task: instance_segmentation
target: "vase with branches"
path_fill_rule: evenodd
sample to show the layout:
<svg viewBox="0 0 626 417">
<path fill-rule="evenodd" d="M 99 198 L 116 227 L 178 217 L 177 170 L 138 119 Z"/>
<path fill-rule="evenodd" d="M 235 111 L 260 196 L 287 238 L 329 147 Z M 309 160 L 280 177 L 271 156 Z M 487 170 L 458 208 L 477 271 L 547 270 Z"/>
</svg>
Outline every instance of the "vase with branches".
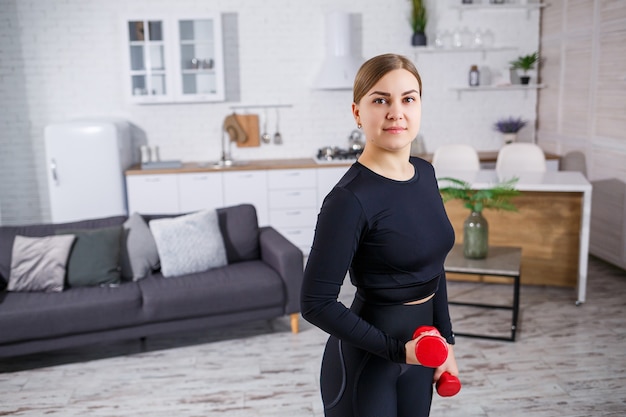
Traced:
<svg viewBox="0 0 626 417">
<path fill-rule="evenodd" d="M 517 207 L 510 200 L 521 193 L 514 188 L 519 178 L 513 178 L 487 189 L 473 189 L 469 183 L 455 178 L 445 177 L 439 179 L 440 184 L 448 184 L 439 188 L 444 202 L 456 199 L 461 200 L 464 206 L 470 210 L 470 216 L 465 220 L 463 230 L 463 249 L 465 257 L 471 259 L 481 259 L 486 257 L 488 252 L 488 223 L 482 214 L 484 209 L 490 209 L 510 211 L 517 211 Z"/>
</svg>

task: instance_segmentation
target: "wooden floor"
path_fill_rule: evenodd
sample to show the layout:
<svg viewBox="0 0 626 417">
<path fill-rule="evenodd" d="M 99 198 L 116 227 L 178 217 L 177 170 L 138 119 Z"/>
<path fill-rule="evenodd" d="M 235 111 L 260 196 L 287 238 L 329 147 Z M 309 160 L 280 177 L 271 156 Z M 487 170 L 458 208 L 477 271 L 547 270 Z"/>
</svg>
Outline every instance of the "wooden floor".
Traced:
<svg viewBox="0 0 626 417">
<path fill-rule="evenodd" d="M 318 387 L 320 359 L 326 335 L 303 321 L 300 334 L 291 334 L 288 318 L 197 334 L 149 339 L 144 345 L 134 341 L 0 360 L 0 416 L 117 416 L 184 417 L 201 416 L 256 417 L 260 416 L 289 417 L 323 416 Z M 626 272 L 591 258 L 587 302 L 577 308 L 574 289 L 522 286 L 520 327 L 517 342 L 500 342 L 458 337 L 456 349 L 464 389 L 456 397 L 444 399 L 435 395 L 431 416 L 552 417 L 626 416 Z M 455 330 L 461 331 L 508 332 L 508 312 L 484 311 L 455 306 L 453 310 Z M 451 282 L 449 291 L 453 297 L 500 299 L 505 303 L 511 288 L 504 285 Z M 347 288 L 341 299 L 348 303 L 353 293 Z"/>
</svg>

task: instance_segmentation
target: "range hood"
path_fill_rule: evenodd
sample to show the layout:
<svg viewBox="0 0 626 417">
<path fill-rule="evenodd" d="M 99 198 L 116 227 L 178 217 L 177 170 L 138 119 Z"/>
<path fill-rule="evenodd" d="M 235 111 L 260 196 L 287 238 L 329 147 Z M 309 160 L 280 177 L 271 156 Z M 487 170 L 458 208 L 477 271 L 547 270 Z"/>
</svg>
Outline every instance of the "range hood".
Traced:
<svg viewBox="0 0 626 417">
<path fill-rule="evenodd" d="M 356 29 L 356 20 L 360 19 L 360 15 L 338 12 L 333 12 L 326 15 L 326 56 L 313 85 L 315 89 L 335 90 L 352 89 L 355 75 L 364 60 L 361 56 L 361 52 L 360 42 L 357 42 Z"/>
</svg>

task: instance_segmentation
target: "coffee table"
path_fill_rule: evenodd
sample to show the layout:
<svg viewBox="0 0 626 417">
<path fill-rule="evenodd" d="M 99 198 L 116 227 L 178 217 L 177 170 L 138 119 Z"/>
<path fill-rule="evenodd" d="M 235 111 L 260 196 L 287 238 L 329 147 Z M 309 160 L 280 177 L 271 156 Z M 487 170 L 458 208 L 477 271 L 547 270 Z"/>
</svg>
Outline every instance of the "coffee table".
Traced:
<svg viewBox="0 0 626 417">
<path fill-rule="evenodd" d="M 519 311 L 521 264 L 521 248 L 517 247 L 495 246 L 489 246 L 488 255 L 485 259 L 468 259 L 464 257 L 462 244 L 456 244 L 448 255 L 445 262 L 445 271 L 460 274 L 495 276 L 513 279 L 513 305 L 507 305 L 454 301 L 449 301 L 449 305 L 455 305 L 493 309 L 503 309 L 512 311 L 511 332 L 510 337 L 505 337 L 482 334 L 455 332 L 456 335 L 497 340 L 515 341 Z"/>
</svg>

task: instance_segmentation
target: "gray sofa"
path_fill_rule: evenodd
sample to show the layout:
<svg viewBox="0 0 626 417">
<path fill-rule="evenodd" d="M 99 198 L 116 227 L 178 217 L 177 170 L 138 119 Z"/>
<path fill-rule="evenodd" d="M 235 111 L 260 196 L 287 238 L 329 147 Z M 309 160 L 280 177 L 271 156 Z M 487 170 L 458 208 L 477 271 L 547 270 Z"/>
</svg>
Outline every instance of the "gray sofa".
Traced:
<svg viewBox="0 0 626 417">
<path fill-rule="evenodd" d="M 228 265 L 207 271 L 169 278 L 156 271 L 145 278 L 135 281 L 124 281 L 116 285 L 65 288 L 62 292 L 15 292 L 4 290 L 0 292 L 0 356 L 6 357 L 120 339 L 141 338 L 163 333 L 198 330 L 255 320 L 270 319 L 290 314 L 293 333 L 298 331 L 299 296 L 303 272 L 303 253 L 272 227 L 258 227 L 255 208 L 249 204 L 218 209 L 219 228 L 224 240 Z M 16 235 L 36 237 L 53 235 L 60 230 L 93 229 L 121 225 L 128 219 L 122 216 L 61 224 L 46 224 L 22 226 L 0 226 L 0 285 L 9 281 L 13 241 Z M 162 216 L 144 217 L 146 221 Z"/>
</svg>

